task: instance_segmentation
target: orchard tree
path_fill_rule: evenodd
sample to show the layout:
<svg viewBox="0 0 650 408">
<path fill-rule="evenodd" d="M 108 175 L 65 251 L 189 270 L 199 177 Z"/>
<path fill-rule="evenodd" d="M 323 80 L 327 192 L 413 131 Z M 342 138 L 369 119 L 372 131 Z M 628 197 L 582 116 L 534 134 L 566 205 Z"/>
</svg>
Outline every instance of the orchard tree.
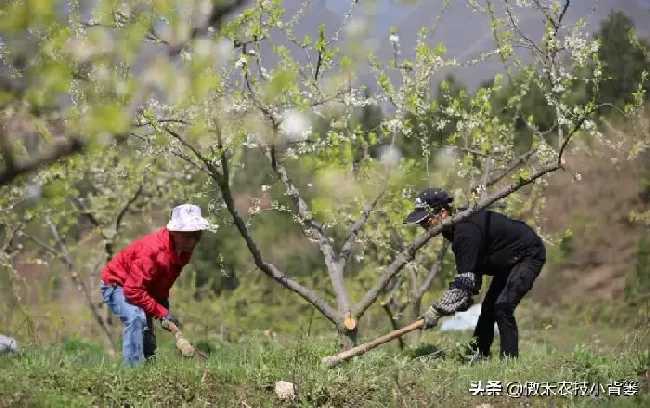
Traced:
<svg viewBox="0 0 650 408">
<path fill-rule="evenodd" d="M 495 115 L 490 98 L 503 87 L 504 75 L 495 76 L 492 86 L 481 88 L 467 103 L 449 92 L 444 114 L 434 124 L 442 130 L 453 119 L 456 128 L 442 141 L 413 127 L 419 122 L 405 119 L 431 116 L 439 105 L 432 104 L 432 75 L 442 68 L 482 63 L 483 58 L 465 63 L 446 56 L 444 45 L 430 45 L 426 28 L 420 31 L 413 60 L 401 59 L 399 33 L 392 29 L 388 39 L 396 51 L 395 61 L 387 67 L 371 54 L 367 61 L 377 80 L 377 91 L 370 98 L 355 82 L 358 71 L 366 69 L 358 48 L 348 47 L 340 39 L 357 1 L 353 1 L 342 26 L 330 31 L 321 24 L 313 37 L 296 38 L 292 28 L 297 18 L 285 20 L 279 2 L 259 1 L 206 41 L 197 44 L 185 57 L 183 69 L 166 76 L 187 81 L 188 91 L 176 102 L 148 112 L 151 127 L 169 136 L 170 151 L 193 156 L 187 160 L 210 175 L 222 192 L 223 203 L 261 271 L 314 306 L 337 327 L 344 348 L 355 344 L 359 319 L 430 239 L 441 233 L 442 225 L 426 232 L 400 252 L 374 276 L 372 285 L 357 299 L 352 299 L 344 275 L 353 253 L 364 253 L 365 222 L 385 206 L 391 223 L 398 224 L 410 208 L 414 193 L 423 183 L 409 183 L 407 175 L 419 169 L 415 160 L 402 160 L 394 148 L 396 137 L 417 138 L 425 149 L 442 145 L 451 147 L 454 162 L 446 172 L 469 181 L 467 186 L 452 191 L 459 201 L 470 205 L 450 220 L 455 223 L 564 167 L 563 156 L 574 136 L 602 138 L 593 119 L 599 105 L 594 98 L 577 103 L 568 91 L 577 83 L 599 84 L 598 42 L 585 40 L 584 20 L 571 27 L 564 20 L 570 2 L 503 2 L 501 15 L 491 0 L 484 5 L 469 0 L 469 6 L 491 18 L 496 49 L 484 56 L 497 55 L 503 60 L 506 76 L 520 75 L 526 80 L 509 82 L 518 89 L 502 108 L 517 110 L 532 83 L 539 89 L 554 115 L 551 130 L 542 132 L 529 117 L 522 119 L 534 136 L 529 150 L 520 155 L 515 148 L 517 122 Z M 322 253 L 332 284 L 333 299 L 323 297 L 265 259 L 241 212 L 235 205 L 231 188 L 234 169 L 241 166 L 241 144 L 261 150 L 277 182 L 260 188 L 273 197 L 273 208 L 287 212 L 302 227 L 307 238 L 316 243 Z M 356 108 L 367 105 L 390 106 L 393 114 L 384 114 L 374 142 L 384 148 L 379 160 L 363 160 L 356 181 L 352 176 L 351 150 L 360 137 L 359 127 L 350 126 Z M 516 20 L 520 8 L 535 8 L 546 27 L 543 37 L 536 41 L 524 35 Z M 224 41 L 238 45 L 235 64 L 215 66 L 213 55 Z M 297 185 L 292 168 L 302 165 L 317 170 L 314 182 Z M 327 132 L 320 133 L 309 131 L 313 116 L 333 118 Z M 301 50 L 295 55 L 271 39 L 280 33 Z M 181 110 L 191 125 L 160 123 Z M 576 76 L 577 69 L 591 62 L 596 66 L 593 77 Z M 272 66 L 263 59 L 270 43 L 279 62 Z M 400 73 L 401 83 L 393 83 L 387 73 L 392 68 Z M 524 65 L 520 52 L 529 52 L 533 62 Z"/>
</svg>

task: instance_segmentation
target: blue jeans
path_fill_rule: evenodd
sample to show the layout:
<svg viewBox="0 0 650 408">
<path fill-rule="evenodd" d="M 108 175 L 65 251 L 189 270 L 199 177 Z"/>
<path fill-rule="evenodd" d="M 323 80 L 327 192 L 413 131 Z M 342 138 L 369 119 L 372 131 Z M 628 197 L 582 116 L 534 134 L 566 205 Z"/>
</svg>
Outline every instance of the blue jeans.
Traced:
<svg viewBox="0 0 650 408">
<path fill-rule="evenodd" d="M 155 355 L 156 347 L 156 340 L 153 319 L 151 316 L 146 315 L 142 308 L 129 303 L 125 298 L 121 287 L 108 286 L 101 284 L 101 290 L 104 301 L 111 310 L 121 321 L 124 325 L 123 340 L 123 359 L 126 364 L 132 367 L 139 365 L 145 358 L 149 358 Z M 167 299 L 158 302 L 169 309 L 169 304 Z"/>
</svg>

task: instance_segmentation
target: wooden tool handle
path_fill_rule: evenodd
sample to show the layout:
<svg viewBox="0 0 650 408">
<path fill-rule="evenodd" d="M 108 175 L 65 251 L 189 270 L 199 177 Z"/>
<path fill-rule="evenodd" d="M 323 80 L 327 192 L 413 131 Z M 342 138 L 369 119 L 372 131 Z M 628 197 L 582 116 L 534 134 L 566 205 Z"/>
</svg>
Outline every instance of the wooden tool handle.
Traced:
<svg viewBox="0 0 650 408">
<path fill-rule="evenodd" d="M 173 321 L 169 320 L 167 323 L 170 330 L 173 335 L 176 336 L 176 334 L 180 332 L 180 330 Z"/>
<path fill-rule="evenodd" d="M 370 350 L 382 344 L 389 342 L 394 339 L 402 336 L 410 332 L 421 328 L 424 323 L 423 318 L 413 323 L 400 329 L 392 331 L 372 341 L 363 344 L 338 354 L 339 355 L 323 357 L 322 361 L 326 368 L 331 368 L 350 358 L 361 355 Z"/>
<path fill-rule="evenodd" d="M 172 321 L 168 321 L 168 326 L 171 332 L 177 340 L 176 347 L 182 352 L 184 356 L 190 357 L 191 356 L 198 355 L 201 359 L 205 360 L 209 359 L 207 355 L 199 350 L 198 350 L 185 339 L 184 338 L 179 328 Z"/>
</svg>

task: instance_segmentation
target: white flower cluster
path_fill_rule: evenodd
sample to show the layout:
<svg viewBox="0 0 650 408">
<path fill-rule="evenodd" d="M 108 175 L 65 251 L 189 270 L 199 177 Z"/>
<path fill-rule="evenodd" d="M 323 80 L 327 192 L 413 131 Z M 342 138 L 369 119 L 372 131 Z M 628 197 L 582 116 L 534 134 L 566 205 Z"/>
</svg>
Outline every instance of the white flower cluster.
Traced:
<svg viewBox="0 0 650 408">
<path fill-rule="evenodd" d="M 357 107 L 376 106 L 378 103 L 376 97 L 369 97 L 367 98 L 362 96 L 360 91 L 356 93 L 354 89 L 350 93 L 346 93 L 343 97 L 343 103 L 348 107 L 352 107 L 356 108 Z"/>
<path fill-rule="evenodd" d="M 564 46 L 571 55 L 572 58 L 576 61 L 579 66 L 584 66 L 587 58 L 591 54 L 597 53 L 599 48 L 599 42 L 596 40 L 589 42 L 585 39 L 585 33 L 576 26 L 568 36 L 564 40 Z"/>
<path fill-rule="evenodd" d="M 252 198 L 251 201 L 252 201 L 251 205 L 248 210 L 248 211 L 251 215 L 255 215 L 261 213 L 261 205 L 260 207 L 261 200 L 258 198 Z"/>
</svg>

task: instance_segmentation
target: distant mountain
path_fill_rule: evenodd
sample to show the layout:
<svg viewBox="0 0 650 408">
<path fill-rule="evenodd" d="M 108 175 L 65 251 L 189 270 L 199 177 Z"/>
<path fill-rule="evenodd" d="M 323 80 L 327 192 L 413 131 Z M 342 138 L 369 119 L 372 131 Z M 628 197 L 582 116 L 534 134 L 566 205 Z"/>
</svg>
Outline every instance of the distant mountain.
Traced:
<svg viewBox="0 0 650 408">
<path fill-rule="evenodd" d="M 441 12 L 441 1 L 423 1 L 377 0 L 373 2 L 359 0 L 353 15 L 353 20 L 369 16 L 363 52 L 373 51 L 385 64 L 393 57 L 393 50 L 389 40 L 389 26 L 397 26 L 401 46 L 402 57 L 413 56 L 417 35 L 421 27 L 433 28 L 436 16 Z M 447 57 L 453 57 L 462 62 L 474 59 L 494 47 L 489 17 L 469 9 L 466 0 L 451 0 L 450 6 L 446 11 L 432 37 L 432 45 L 442 42 L 447 49 Z M 650 0 L 602 0 L 596 1 L 572 0 L 564 22 L 571 25 L 583 17 L 587 17 L 588 31 L 597 31 L 601 22 L 613 9 L 619 9 L 628 15 L 636 25 L 638 37 L 650 38 Z M 350 5 L 350 0 L 314 0 L 293 31 L 299 39 L 309 34 L 314 40 L 317 36 L 319 24 L 326 23 L 328 36 L 341 25 L 343 17 Z M 434 79 L 435 83 L 448 72 L 453 72 L 471 89 L 477 87 L 481 81 L 492 78 L 496 74 L 503 71 L 501 63 L 495 56 L 477 66 L 439 72 Z M 531 9 L 518 9 L 517 16 L 524 34 L 535 40 L 539 39 L 543 31 L 543 19 L 538 11 Z M 299 48 L 282 38 L 282 34 L 276 31 L 272 35 L 274 45 L 286 45 L 301 63 L 306 63 L 306 57 Z M 285 19 L 289 19 L 304 1 L 285 0 L 282 5 L 286 10 Z M 262 56 L 267 68 L 274 66 L 279 60 L 271 53 L 267 42 L 263 49 Z M 368 72 L 360 76 L 360 81 L 374 88 L 375 80 Z M 397 71 L 392 69 L 390 75 L 394 82 L 399 79 Z M 344 29 L 340 36 L 344 42 L 348 34 Z"/>
<path fill-rule="evenodd" d="M 448 50 L 448 55 L 456 58 L 460 61 L 472 60 L 493 47 L 493 40 L 489 18 L 481 13 L 475 12 L 469 8 L 466 0 L 452 0 L 449 8 L 442 19 L 434 37 L 434 43 L 443 42 Z M 622 11 L 630 17 L 636 26 L 638 37 L 650 38 L 650 0 L 607 0 L 593 1 L 575 0 L 571 2 L 564 21 L 568 24 L 573 24 L 583 17 L 588 17 L 588 29 L 592 32 L 597 31 L 602 20 L 606 19 L 611 11 L 617 9 Z M 430 28 L 436 15 L 440 13 L 441 7 L 440 2 L 419 1 L 413 6 L 398 6 L 392 3 L 392 7 L 396 10 L 401 7 L 404 12 L 394 14 L 397 18 L 388 24 L 397 26 L 405 54 L 413 50 L 418 30 L 423 26 Z M 492 77 L 503 69 L 501 63 L 494 57 L 490 62 L 484 63 L 477 67 L 456 70 L 456 74 L 471 88 L 476 87 L 483 80 Z M 542 17 L 538 11 L 531 9 L 519 9 L 517 15 L 523 33 L 534 40 L 540 39 L 544 28 Z M 382 58 L 391 58 L 387 48 L 383 48 Z M 388 34 L 378 34 L 382 37 L 387 39 Z M 503 4 L 497 0 L 496 4 Z M 478 3 L 485 4 L 484 0 Z"/>
</svg>

